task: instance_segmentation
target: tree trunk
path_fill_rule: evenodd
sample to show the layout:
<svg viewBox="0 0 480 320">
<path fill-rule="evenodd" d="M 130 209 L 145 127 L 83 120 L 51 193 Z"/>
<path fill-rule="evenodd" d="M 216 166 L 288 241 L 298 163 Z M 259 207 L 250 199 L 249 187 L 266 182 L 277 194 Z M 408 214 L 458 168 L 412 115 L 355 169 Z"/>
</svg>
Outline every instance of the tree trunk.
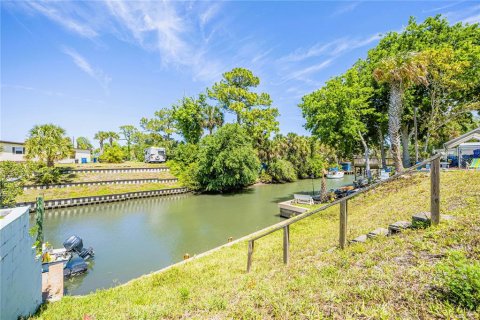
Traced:
<svg viewBox="0 0 480 320">
<path fill-rule="evenodd" d="M 379 144 L 380 148 L 381 158 L 382 168 L 385 169 L 387 168 L 386 157 L 386 153 L 384 143 L 384 138 L 383 133 L 381 127 L 379 127 L 378 132 Z"/>
<path fill-rule="evenodd" d="M 320 201 L 323 202 L 327 202 L 328 199 L 326 198 L 328 197 L 326 184 L 325 171 L 326 170 L 323 170 L 322 175 L 321 187 L 320 194 Z"/>
<path fill-rule="evenodd" d="M 372 178 L 371 174 L 370 163 L 369 154 L 369 150 L 368 146 L 361 133 L 362 132 L 358 132 L 359 135 L 363 146 L 365 151 L 365 169 L 368 180 Z"/>
<path fill-rule="evenodd" d="M 403 126 L 401 130 L 401 135 L 402 151 L 403 157 L 402 155 L 403 165 L 405 167 L 410 167 L 410 163 L 409 144 L 409 138 L 410 138 L 409 134 L 409 130 L 408 126 Z"/>
<path fill-rule="evenodd" d="M 103 140 L 99 140 L 100 150 L 102 152 L 103 152 L 104 144 Z"/>
<path fill-rule="evenodd" d="M 391 143 L 392 153 L 395 169 L 395 171 L 398 173 L 404 170 L 402 163 L 400 145 L 400 135 L 399 135 L 401 119 L 402 109 L 402 98 L 403 92 L 401 83 L 395 82 L 391 84 L 391 88 L 389 96 L 389 105 L 388 110 L 389 122 L 388 120 L 389 128 L 389 132 Z"/>
<path fill-rule="evenodd" d="M 240 124 L 241 124 L 241 119 L 240 114 L 238 111 L 236 114 L 237 119 L 237 123 Z"/>
<path fill-rule="evenodd" d="M 208 127 L 209 133 L 211 136 L 213 132 L 213 126 L 210 126 Z"/>
<path fill-rule="evenodd" d="M 54 167 L 54 160 L 50 158 L 48 158 L 47 161 L 47 167 Z"/>
<path fill-rule="evenodd" d="M 418 139 L 418 132 L 417 113 L 417 106 L 415 106 L 414 109 L 414 139 L 415 157 L 415 163 L 418 163 L 419 159 Z"/>
</svg>

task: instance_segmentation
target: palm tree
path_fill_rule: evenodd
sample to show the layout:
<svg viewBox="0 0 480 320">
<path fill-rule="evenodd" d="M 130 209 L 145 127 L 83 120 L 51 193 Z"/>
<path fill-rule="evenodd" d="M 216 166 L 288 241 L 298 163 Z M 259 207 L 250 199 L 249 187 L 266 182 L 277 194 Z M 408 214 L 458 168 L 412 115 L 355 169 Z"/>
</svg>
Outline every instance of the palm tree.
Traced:
<svg viewBox="0 0 480 320">
<path fill-rule="evenodd" d="M 203 113 L 203 125 L 202 123 L 203 128 L 204 128 L 208 130 L 210 135 L 212 134 L 214 129 L 222 126 L 224 122 L 224 116 L 220 109 L 216 106 L 212 106 L 208 105 L 204 108 Z"/>
<path fill-rule="evenodd" d="M 73 150 L 73 146 L 70 139 L 65 136 L 65 130 L 58 126 L 51 124 L 46 124 L 42 125 L 37 125 L 32 128 L 29 133 L 29 138 L 25 141 L 26 155 L 27 159 L 31 159 L 38 157 L 40 161 L 46 162 L 48 167 L 53 167 L 55 161 L 63 159 L 69 156 Z"/>
<path fill-rule="evenodd" d="M 78 149 L 90 150 L 94 147 L 93 146 L 89 140 L 88 138 L 84 137 L 78 137 L 76 140 L 76 144 Z"/>
<path fill-rule="evenodd" d="M 403 170 L 402 157 L 400 149 L 400 135 L 401 119 L 403 112 L 403 98 L 405 89 L 414 84 L 422 84 L 427 85 L 427 71 L 425 58 L 422 54 L 408 53 L 406 54 L 401 54 L 383 59 L 374 71 L 374 78 L 379 82 L 387 83 L 390 87 L 388 114 L 388 122 L 389 132 L 395 169 L 397 173 Z"/>
<path fill-rule="evenodd" d="M 108 131 L 107 133 L 106 131 L 107 137 L 109 141 L 110 146 L 112 146 L 114 142 L 120 139 L 119 133 L 118 135 L 117 133 L 112 131 Z"/>
<path fill-rule="evenodd" d="M 99 144 L 101 152 L 103 151 L 104 145 L 104 141 L 108 139 L 108 132 L 103 131 L 99 131 L 95 134 L 94 139 L 99 141 Z"/>
</svg>

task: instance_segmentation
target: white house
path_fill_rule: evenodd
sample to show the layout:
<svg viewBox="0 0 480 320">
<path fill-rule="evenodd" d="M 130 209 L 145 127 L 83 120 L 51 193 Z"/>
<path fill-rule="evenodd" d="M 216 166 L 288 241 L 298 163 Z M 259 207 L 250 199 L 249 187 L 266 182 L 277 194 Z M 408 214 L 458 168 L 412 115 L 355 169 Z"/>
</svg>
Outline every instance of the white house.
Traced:
<svg viewBox="0 0 480 320">
<path fill-rule="evenodd" d="M 19 162 L 26 161 L 25 154 L 26 154 L 25 147 L 23 142 L 18 142 L 4 141 L 0 140 L 0 161 L 14 161 Z M 91 157 L 90 150 L 79 149 L 75 148 L 73 157 L 65 159 L 59 161 L 59 163 L 87 163 L 91 162 Z M 38 159 L 32 159 L 36 161 Z"/>
<path fill-rule="evenodd" d="M 25 157 L 25 150 L 24 143 L 19 142 L 5 141 L 0 141 L 0 161 L 5 161 L 7 160 L 20 162 L 18 161 L 26 161 Z"/>
</svg>

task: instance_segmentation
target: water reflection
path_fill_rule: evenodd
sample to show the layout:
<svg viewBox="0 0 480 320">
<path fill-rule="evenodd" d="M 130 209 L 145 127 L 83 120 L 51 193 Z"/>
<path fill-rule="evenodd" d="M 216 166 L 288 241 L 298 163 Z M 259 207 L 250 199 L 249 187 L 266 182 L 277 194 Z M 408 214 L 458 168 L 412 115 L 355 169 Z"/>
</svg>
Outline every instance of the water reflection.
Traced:
<svg viewBox="0 0 480 320">
<path fill-rule="evenodd" d="M 276 203 L 293 198 L 293 193 L 312 193 L 312 180 L 304 180 L 293 183 L 278 185 L 258 185 L 242 193 L 219 195 L 177 195 L 169 197 L 159 197 L 46 211 L 44 227 L 45 238 L 55 247 L 61 247 L 64 240 L 73 234 L 80 236 L 86 247 L 92 246 L 95 251 L 95 260 L 90 263 L 88 273 L 65 281 L 68 294 L 84 294 L 99 288 L 110 287 L 182 260 L 184 253 L 188 252 L 191 256 L 225 243 L 229 237 L 237 238 L 280 221 Z M 340 180 L 328 180 L 328 188 L 332 188 L 351 182 L 351 176 Z M 314 180 L 315 189 L 320 190 L 320 180 Z"/>
</svg>

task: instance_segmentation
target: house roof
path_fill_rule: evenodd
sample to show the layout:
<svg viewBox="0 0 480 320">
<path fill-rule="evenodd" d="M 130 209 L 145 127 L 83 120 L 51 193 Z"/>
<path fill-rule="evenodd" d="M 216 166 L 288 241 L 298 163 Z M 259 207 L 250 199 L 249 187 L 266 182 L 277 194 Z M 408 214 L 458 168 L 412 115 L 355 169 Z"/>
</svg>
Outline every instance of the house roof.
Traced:
<svg viewBox="0 0 480 320">
<path fill-rule="evenodd" d="M 478 140 L 480 141 L 480 127 L 477 128 L 456 138 L 449 141 L 444 144 L 444 148 L 447 149 L 455 148 L 456 147 L 463 143 L 467 142 L 473 139 Z"/>
<path fill-rule="evenodd" d="M 0 143 L 9 144 L 24 145 L 24 143 L 22 142 L 18 142 L 8 141 L 0 140 Z"/>
</svg>

